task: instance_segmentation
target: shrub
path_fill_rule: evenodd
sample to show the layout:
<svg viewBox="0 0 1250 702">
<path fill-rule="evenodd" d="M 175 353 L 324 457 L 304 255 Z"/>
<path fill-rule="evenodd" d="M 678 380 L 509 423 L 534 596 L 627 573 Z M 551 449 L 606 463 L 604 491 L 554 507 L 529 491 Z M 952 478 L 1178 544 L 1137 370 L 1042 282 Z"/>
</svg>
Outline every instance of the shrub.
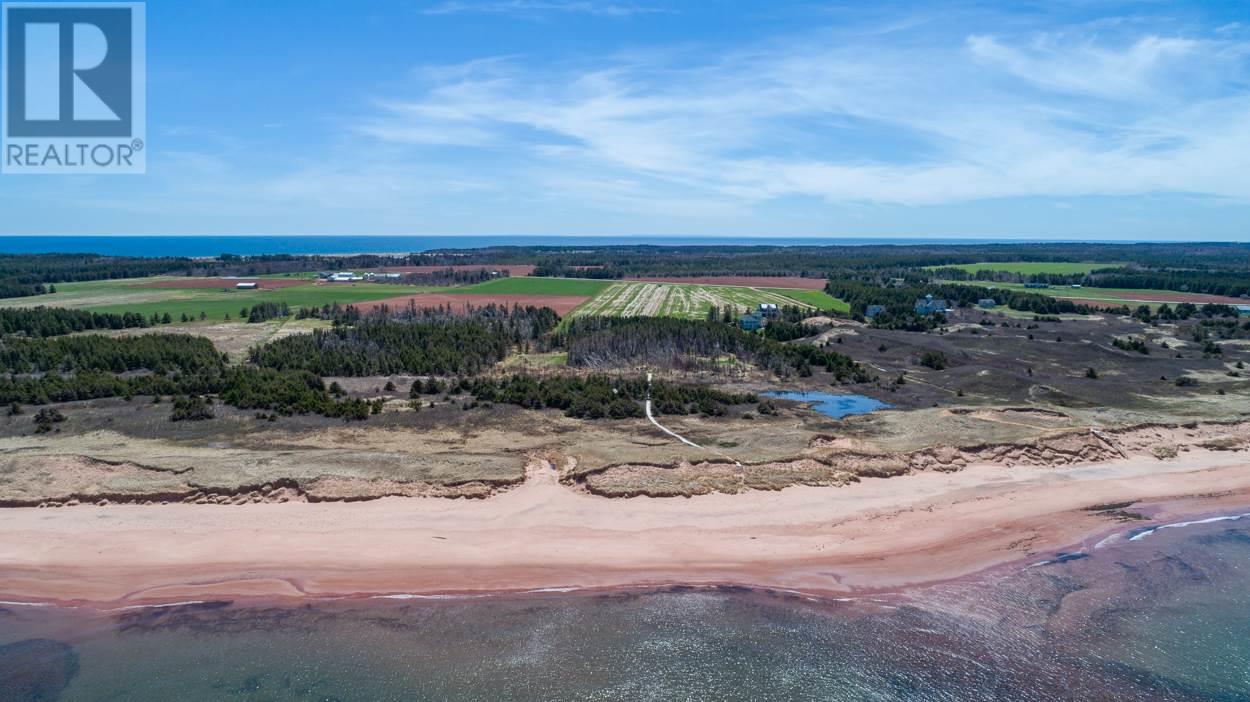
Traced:
<svg viewBox="0 0 1250 702">
<path fill-rule="evenodd" d="M 173 409 L 170 417 L 171 421 L 200 421 L 214 418 L 215 414 L 210 404 L 202 396 L 176 397 L 173 402 Z"/>
<path fill-rule="evenodd" d="M 947 359 L 943 352 L 938 351 L 926 350 L 921 355 L 919 361 L 920 365 L 939 371 L 947 368 L 948 364 Z"/>
<path fill-rule="evenodd" d="M 53 425 L 66 421 L 66 417 L 58 410 L 53 408 L 44 408 L 37 413 L 34 418 L 37 433 L 45 433 L 52 430 Z"/>
</svg>

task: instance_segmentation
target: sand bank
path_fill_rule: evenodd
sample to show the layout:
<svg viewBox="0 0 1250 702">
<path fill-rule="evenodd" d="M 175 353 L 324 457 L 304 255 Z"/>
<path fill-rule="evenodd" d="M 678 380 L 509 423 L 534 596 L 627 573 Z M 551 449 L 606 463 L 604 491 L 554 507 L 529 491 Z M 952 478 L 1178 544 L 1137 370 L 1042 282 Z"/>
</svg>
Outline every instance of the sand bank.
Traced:
<svg viewBox="0 0 1250 702">
<path fill-rule="evenodd" d="M 0 600 L 128 604 L 222 597 L 312 597 L 406 593 L 454 593 L 653 585 L 731 583 L 833 594 L 892 589 L 958 577 L 996 565 L 1053 553 L 1084 541 L 1088 547 L 1111 532 L 1250 505 L 1250 459 L 1243 452 L 1194 451 L 1166 461 L 1143 457 L 1061 468 L 972 465 L 956 473 L 929 472 L 888 479 L 869 479 L 841 488 L 803 487 L 735 495 L 713 494 L 686 499 L 606 499 L 557 484 L 552 471 L 533 471 L 524 486 L 482 501 L 394 498 L 358 503 L 251 504 L 232 507 L 183 504 L 0 510 Z M 1132 508 L 1094 510 L 1089 508 L 1130 502 Z M 1134 513 L 1152 521 L 1125 522 Z"/>
</svg>

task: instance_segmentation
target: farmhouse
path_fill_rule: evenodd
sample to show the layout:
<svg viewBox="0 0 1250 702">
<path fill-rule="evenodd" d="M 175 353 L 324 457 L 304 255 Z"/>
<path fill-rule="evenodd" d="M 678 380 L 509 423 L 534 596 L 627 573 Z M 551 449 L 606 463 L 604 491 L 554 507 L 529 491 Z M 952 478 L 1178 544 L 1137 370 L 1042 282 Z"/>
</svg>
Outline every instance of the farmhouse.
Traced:
<svg viewBox="0 0 1250 702">
<path fill-rule="evenodd" d="M 259 288 L 259 283 L 255 282 L 241 282 L 236 284 L 236 289 L 243 290 L 255 290 Z"/>
<path fill-rule="evenodd" d="M 879 304 L 872 305 L 868 305 L 863 316 L 867 319 L 872 319 L 884 311 L 885 307 Z"/>
<path fill-rule="evenodd" d="M 331 275 L 326 279 L 330 282 L 354 282 L 363 280 L 363 276 L 359 276 L 352 272 L 338 272 Z"/>
<path fill-rule="evenodd" d="M 777 304 L 769 303 L 759 303 L 759 314 L 764 317 L 776 317 L 779 313 L 779 309 Z"/>
<path fill-rule="evenodd" d="M 945 313 L 948 308 L 948 302 L 943 299 L 934 299 L 932 295 L 927 295 L 925 298 L 917 300 L 914 306 L 914 310 L 916 314 L 925 315 L 929 315 L 937 313 Z"/>
<path fill-rule="evenodd" d="M 740 327 L 743 331 L 755 331 L 761 329 L 764 325 L 764 319 L 761 315 L 755 314 L 746 314 L 741 316 L 739 321 Z"/>
<path fill-rule="evenodd" d="M 1239 315 L 1243 316 L 1250 315 L 1250 305 L 1236 305 L 1235 308 Z"/>
<path fill-rule="evenodd" d="M 988 298 L 984 298 L 977 301 L 978 308 L 985 309 L 994 309 L 997 305 L 996 299 Z"/>
</svg>

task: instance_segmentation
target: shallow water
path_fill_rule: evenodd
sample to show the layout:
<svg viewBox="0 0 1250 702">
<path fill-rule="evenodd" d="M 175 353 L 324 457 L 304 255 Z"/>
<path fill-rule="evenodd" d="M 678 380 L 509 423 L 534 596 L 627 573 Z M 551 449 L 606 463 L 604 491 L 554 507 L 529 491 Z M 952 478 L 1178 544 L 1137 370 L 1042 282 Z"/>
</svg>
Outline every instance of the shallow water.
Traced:
<svg viewBox="0 0 1250 702">
<path fill-rule="evenodd" d="M 838 394 L 818 392 L 786 392 L 765 392 L 763 396 L 811 404 L 813 410 L 835 419 L 839 419 L 849 416 L 869 413 L 874 411 L 891 407 L 890 405 L 870 397 L 854 394 Z"/>
<path fill-rule="evenodd" d="M 462 600 L 344 600 L 291 607 L 215 603 L 107 612 L 4 606 L 0 618 L 0 700 L 696 700 L 1250 700 L 1250 526 L 1243 521 L 1193 525 L 1087 552 L 1084 558 L 1048 556 L 1031 564 L 910 592 L 831 603 L 793 594 L 724 589 Z"/>
</svg>

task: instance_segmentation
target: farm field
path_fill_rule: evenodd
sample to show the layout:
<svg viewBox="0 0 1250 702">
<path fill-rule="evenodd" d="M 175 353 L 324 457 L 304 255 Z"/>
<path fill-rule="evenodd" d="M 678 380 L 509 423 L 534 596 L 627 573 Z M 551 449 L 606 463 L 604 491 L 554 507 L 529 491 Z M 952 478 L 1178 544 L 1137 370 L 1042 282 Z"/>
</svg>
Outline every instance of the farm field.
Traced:
<svg viewBox="0 0 1250 702">
<path fill-rule="evenodd" d="M 603 316 L 662 316 L 691 319 L 704 319 L 712 306 L 755 310 L 761 302 L 782 305 L 813 305 L 780 292 L 738 287 L 631 282 L 613 283 L 603 292 L 574 311 L 574 316 L 598 315 Z"/>
<path fill-rule="evenodd" d="M 927 267 L 931 270 L 936 270 L 944 268 L 952 268 L 962 270 L 972 274 L 983 271 L 994 271 L 1026 275 L 1039 274 L 1071 275 L 1078 274 L 1086 274 L 1098 269 L 1119 267 L 1124 264 L 1116 263 L 1070 262 L 985 262 L 983 263 L 959 264 Z"/>
<path fill-rule="evenodd" d="M 52 306 L 103 312 L 138 312 L 146 315 L 167 313 L 178 319 L 183 314 L 198 319 L 202 311 L 210 320 L 221 321 L 228 313 L 233 319 L 242 308 L 266 302 L 288 303 L 292 308 L 318 306 L 337 303 L 344 305 L 396 297 L 397 290 L 414 293 L 423 289 L 408 287 L 398 289 L 396 285 L 365 283 L 343 284 L 310 284 L 266 290 L 245 291 L 228 288 L 153 287 L 151 285 L 178 279 L 163 278 L 143 278 L 58 284 L 56 293 L 31 297 L 0 299 L 0 307 L 21 307 Z"/>
<path fill-rule="evenodd" d="M 262 290 L 236 290 L 237 279 L 158 277 L 58 284 L 56 294 L 0 300 L 0 307 L 53 306 L 103 312 L 134 312 L 200 320 L 201 312 L 209 322 L 237 318 L 241 309 L 265 302 L 285 303 L 293 309 L 339 303 L 374 308 L 384 303 L 391 308 L 444 306 L 459 310 L 491 304 L 548 306 L 563 315 L 662 316 L 703 319 L 712 306 L 754 310 L 762 303 L 806 306 L 828 311 L 847 311 L 849 306 L 819 290 L 590 280 L 586 279 L 518 277 L 502 278 L 464 287 L 423 287 L 363 282 L 346 284 L 321 283 L 297 276 L 259 277 Z"/>
<path fill-rule="evenodd" d="M 508 277 L 446 290 L 450 294 L 534 295 L 551 296 L 593 297 L 614 284 L 610 281 L 564 278 Z"/>
<path fill-rule="evenodd" d="M 827 281 L 823 278 L 805 278 L 785 276 L 708 276 L 706 277 L 626 277 L 625 281 L 683 284 L 780 289 L 813 290 L 823 290 Z"/>
<path fill-rule="evenodd" d="M 509 308 L 516 306 L 548 307 L 563 317 L 590 298 L 582 296 L 554 295 L 461 294 L 450 289 L 443 289 L 436 292 L 420 293 L 359 303 L 357 307 L 366 312 L 377 309 L 384 305 L 393 312 L 411 307 L 417 309 L 447 308 L 463 314 L 470 308 L 483 308 L 492 304 Z"/>
<path fill-rule="evenodd" d="M 177 277 L 154 280 L 150 282 L 138 283 L 133 283 L 133 287 L 164 289 L 196 289 L 221 291 L 225 290 L 236 289 L 236 285 L 242 283 L 256 283 L 258 289 L 268 290 L 312 284 L 313 280 L 296 278 L 271 278 L 249 277 L 221 278 Z"/>
<path fill-rule="evenodd" d="M 814 307 L 821 310 L 846 313 L 850 313 L 850 305 L 844 301 L 829 295 L 822 290 L 770 289 L 765 287 L 763 291 L 782 295 L 800 303 Z"/>
<path fill-rule="evenodd" d="M 1121 304 L 1133 306 L 1142 305 L 1157 306 L 1163 303 L 1173 304 L 1187 302 L 1198 305 L 1207 303 L 1228 304 L 1245 304 L 1244 300 L 1229 297 L 1158 290 L 1136 289 L 1055 287 L 1042 289 L 1025 289 L 1022 284 L 1008 283 L 997 283 L 989 281 L 967 281 L 968 284 L 991 288 L 1018 290 L 1047 295 L 1057 298 L 1095 305 Z"/>
<path fill-rule="evenodd" d="M 480 265 L 447 265 L 439 266 L 435 265 L 419 266 L 386 266 L 378 268 L 368 268 L 356 272 L 379 272 L 409 274 L 426 274 L 442 272 L 448 270 L 463 272 L 476 272 L 484 269 L 488 271 L 507 271 L 510 277 L 521 277 L 528 276 L 536 269 L 536 265 L 520 264 L 504 264 L 500 265 L 482 264 Z"/>
</svg>

